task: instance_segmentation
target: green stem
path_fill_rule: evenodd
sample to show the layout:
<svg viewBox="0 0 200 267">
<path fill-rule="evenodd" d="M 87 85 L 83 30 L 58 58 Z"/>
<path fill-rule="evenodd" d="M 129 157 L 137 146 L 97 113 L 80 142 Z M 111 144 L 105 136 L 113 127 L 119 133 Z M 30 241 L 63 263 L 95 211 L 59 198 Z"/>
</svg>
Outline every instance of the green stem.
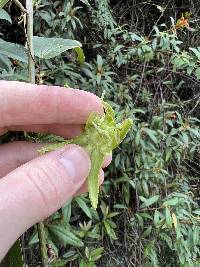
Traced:
<svg viewBox="0 0 200 267">
<path fill-rule="evenodd" d="M 48 263 L 48 258 L 47 253 L 46 242 L 45 231 L 44 224 L 45 223 L 41 222 L 37 224 L 37 228 L 39 241 L 40 250 L 42 265 L 40 266 L 44 267 L 48 267 L 49 266 Z"/>
</svg>

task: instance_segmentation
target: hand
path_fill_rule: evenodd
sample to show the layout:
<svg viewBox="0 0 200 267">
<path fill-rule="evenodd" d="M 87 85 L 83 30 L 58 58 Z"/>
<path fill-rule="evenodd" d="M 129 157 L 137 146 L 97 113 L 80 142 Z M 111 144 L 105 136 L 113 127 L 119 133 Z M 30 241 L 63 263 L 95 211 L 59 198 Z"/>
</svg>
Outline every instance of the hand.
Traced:
<svg viewBox="0 0 200 267">
<path fill-rule="evenodd" d="M 19 236 L 30 227 L 34 224 L 44 219 L 53 213 L 63 205 L 68 199 L 77 194 L 87 191 L 87 186 L 85 181 L 90 171 L 90 160 L 88 155 L 81 147 L 74 145 L 70 145 L 39 157 L 37 151 L 41 144 L 22 142 L 16 142 L 2 145 L 0 149 L 0 260 L 4 257 L 8 250 Z M 71 138 L 81 133 L 84 125 L 90 113 L 94 111 L 102 115 L 103 111 L 100 99 L 94 95 L 83 91 L 52 86 L 38 86 L 25 83 L 0 81 L 0 136 L 10 130 L 17 131 L 42 132 L 51 133 L 62 136 L 66 138 Z M 104 163 L 104 167 L 110 163 L 110 157 Z M 103 180 L 103 171 L 101 171 L 100 179 Z"/>
</svg>

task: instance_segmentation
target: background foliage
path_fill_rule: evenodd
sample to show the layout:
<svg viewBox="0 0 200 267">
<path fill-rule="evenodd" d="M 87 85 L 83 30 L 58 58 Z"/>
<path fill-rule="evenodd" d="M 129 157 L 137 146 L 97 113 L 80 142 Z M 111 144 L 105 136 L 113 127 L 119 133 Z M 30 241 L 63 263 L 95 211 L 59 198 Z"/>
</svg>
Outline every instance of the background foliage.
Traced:
<svg viewBox="0 0 200 267">
<path fill-rule="evenodd" d="M 133 118 L 134 125 L 130 134 L 113 156 L 113 162 L 107 171 L 100 198 L 101 205 L 96 211 L 92 210 L 86 194 L 70 202 L 45 222 L 45 228 L 48 241 L 48 253 L 51 266 L 76 266 L 83 267 L 106 266 L 131 266 L 200 267 L 200 210 L 199 206 L 200 140 L 199 120 L 200 86 L 199 9 L 198 1 L 193 0 L 183 1 L 136 1 L 79 0 L 63 1 L 39 0 L 34 2 L 34 35 L 39 37 L 60 38 L 55 41 L 60 49 L 36 43 L 36 76 L 38 84 L 50 84 L 68 86 L 92 92 L 100 96 L 105 90 L 105 97 L 114 107 L 119 116 Z M 27 40 L 22 19 L 19 9 L 9 2 L 5 9 L 8 13 L 1 10 L 0 17 L 1 30 L 0 51 L 0 79 L 28 81 L 27 56 L 23 47 Z M 37 233 L 34 227 L 21 238 L 28 266 L 37 266 L 40 262 Z M 2 138 L 1 143 L 24 138 L 39 141 L 49 138 L 51 136 L 17 133 L 10 133 Z M 71 39 L 76 41 L 63 42 L 63 39 Z M 36 36 L 34 42 L 43 41 Z M 80 49 L 81 42 L 85 57 Z M 5 45 L 5 41 L 14 43 Z"/>
</svg>

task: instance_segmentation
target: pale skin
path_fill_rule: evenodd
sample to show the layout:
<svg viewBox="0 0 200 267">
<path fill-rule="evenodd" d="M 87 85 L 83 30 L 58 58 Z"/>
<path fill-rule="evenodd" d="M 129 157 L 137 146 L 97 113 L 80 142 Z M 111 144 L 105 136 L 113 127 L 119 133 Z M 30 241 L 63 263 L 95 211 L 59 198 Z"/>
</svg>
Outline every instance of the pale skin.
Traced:
<svg viewBox="0 0 200 267">
<path fill-rule="evenodd" d="M 74 145 L 70 145 L 39 157 L 37 151 L 42 144 L 23 142 L 15 142 L 11 143 L 0 145 L 0 255 L 0 262 L 16 239 L 34 224 L 46 218 L 61 207 L 68 200 L 74 196 L 87 191 L 87 186 L 86 179 L 89 173 L 91 163 L 88 155 L 81 147 Z M 91 112 L 103 113 L 103 108 L 100 99 L 93 94 L 74 89 L 68 89 L 60 87 L 50 86 L 39 86 L 26 83 L 14 82 L 0 81 L 0 135 L 4 134 L 10 130 L 15 131 L 20 131 L 50 133 L 62 136 L 67 139 L 80 134 L 88 117 Z M 102 167 L 106 167 L 111 162 L 111 157 L 107 157 Z M 100 182 L 103 182 L 103 170 L 100 171 Z"/>
</svg>

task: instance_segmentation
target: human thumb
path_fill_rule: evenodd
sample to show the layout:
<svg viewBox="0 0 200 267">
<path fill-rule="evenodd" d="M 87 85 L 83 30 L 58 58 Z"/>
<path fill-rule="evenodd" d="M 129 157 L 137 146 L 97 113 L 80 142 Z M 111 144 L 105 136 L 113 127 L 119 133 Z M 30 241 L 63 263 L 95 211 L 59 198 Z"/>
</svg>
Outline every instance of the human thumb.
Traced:
<svg viewBox="0 0 200 267">
<path fill-rule="evenodd" d="M 3 257 L 9 248 L 14 242 L 24 231 L 37 222 L 46 218 L 58 209 L 79 190 L 81 186 L 84 182 L 88 175 L 90 170 L 90 160 L 88 155 L 81 147 L 74 145 L 69 145 L 67 146 L 37 158 L 21 166 L 10 173 L 0 180 L 0 247 L 0 259 Z"/>
</svg>

